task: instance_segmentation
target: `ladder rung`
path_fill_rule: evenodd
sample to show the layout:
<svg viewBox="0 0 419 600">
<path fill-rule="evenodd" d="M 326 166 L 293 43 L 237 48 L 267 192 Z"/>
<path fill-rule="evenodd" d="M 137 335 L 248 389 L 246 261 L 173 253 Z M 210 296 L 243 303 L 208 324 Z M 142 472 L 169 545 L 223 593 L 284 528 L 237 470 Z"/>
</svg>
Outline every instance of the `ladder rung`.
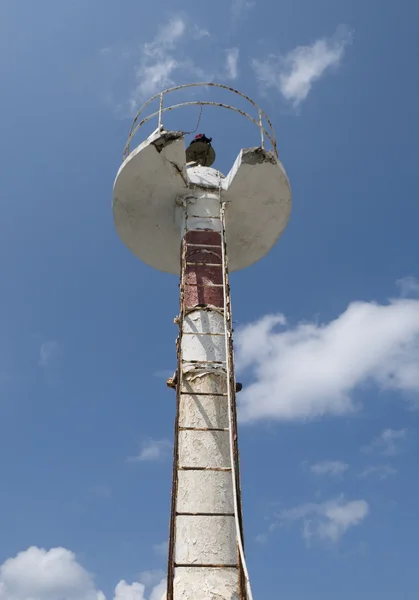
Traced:
<svg viewBox="0 0 419 600">
<path fill-rule="evenodd" d="M 228 472 L 232 471 L 230 467 L 192 467 L 178 466 L 178 470 L 187 471 L 213 471 Z"/>
<path fill-rule="evenodd" d="M 192 247 L 201 248 L 214 248 L 221 249 L 221 244 L 214 245 L 212 244 L 196 244 L 188 242 L 185 240 L 184 239 L 185 244 L 188 248 Z"/>
<path fill-rule="evenodd" d="M 229 565 L 211 564 L 184 563 L 174 563 L 174 567 L 177 568 L 188 568 L 192 567 L 197 568 L 221 568 L 219 569 L 225 568 L 230 569 L 235 568 L 233 569 L 238 569 L 238 566 L 233 564 Z"/>
</svg>

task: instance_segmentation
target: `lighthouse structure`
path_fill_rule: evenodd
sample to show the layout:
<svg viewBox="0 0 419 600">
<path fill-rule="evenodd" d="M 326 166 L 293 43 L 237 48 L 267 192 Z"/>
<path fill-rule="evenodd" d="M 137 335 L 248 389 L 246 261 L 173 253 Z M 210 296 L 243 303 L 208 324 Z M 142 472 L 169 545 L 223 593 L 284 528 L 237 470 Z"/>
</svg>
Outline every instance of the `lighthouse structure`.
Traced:
<svg viewBox="0 0 419 600">
<path fill-rule="evenodd" d="M 171 600 L 253 600 L 244 551 L 237 426 L 236 395 L 241 386 L 235 381 L 229 272 L 245 268 L 262 258 L 274 245 L 286 226 L 291 211 L 291 190 L 285 171 L 278 158 L 275 135 L 268 117 L 251 99 L 236 90 L 214 83 L 179 85 L 155 96 L 143 105 L 133 122 L 123 159 L 114 184 L 113 209 L 115 225 L 119 236 L 129 249 L 144 262 L 161 271 L 180 275 L 180 311 L 174 322 L 180 327 L 177 342 L 177 370 L 167 384 L 177 392 L 166 599 Z M 221 107 L 236 112 L 253 122 L 260 135 L 258 144 L 240 150 L 227 176 L 211 166 L 216 158 L 211 139 L 201 134 L 185 150 L 185 132 L 165 129 L 162 121 L 167 112 L 183 106 Z M 227 90 L 247 101 L 255 116 L 231 105 L 207 100 L 193 100 L 170 106 L 166 102 L 168 93 L 203 86 Z M 131 144 L 140 129 L 153 118 L 158 120 L 157 129 L 132 151 Z M 145 110 L 154 101 L 159 102 L 158 110 L 145 117 Z"/>
</svg>

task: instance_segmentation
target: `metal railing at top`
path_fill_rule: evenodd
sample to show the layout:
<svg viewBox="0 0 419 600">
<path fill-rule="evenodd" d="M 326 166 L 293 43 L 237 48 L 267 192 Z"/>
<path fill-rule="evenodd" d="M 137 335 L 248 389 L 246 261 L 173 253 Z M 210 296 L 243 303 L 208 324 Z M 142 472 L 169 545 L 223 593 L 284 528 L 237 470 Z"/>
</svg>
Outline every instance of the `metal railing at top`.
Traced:
<svg viewBox="0 0 419 600">
<path fill-rule="evenodd" d="M 163 115 L 167 112 L 186 106 L 201 106 L 201 112 L 203 106 L 211 106 L 228 109 L 238 113 L 254 123 L 259 130 L 261 141 L 261 147 L 265 148 L 265 138 L 269 140 L 276 157 L 278 157 L 276 138 L 272 123 L 263 110 L 252 100 L 244 94 L 226 85 L 210 82 L 203 82 L 180 85 L 167 89 L 155 95 L 145 102 L 137 113 L 134 119 L 130 130 L 128 139 L 123 152 L 123 161 L 129 155 L 130 151 L 131 142 L 142 126 L 153 118 L 158 117 L 158 127 L 156 131 L 160 131 L 164 130 L 163 123 Z M 170 106 L 164 107 L 165 96 L 169 93 L 193 87 L 212 87 L 224 89 L 241 97 L 251 104 L 257 113 L 256 119 L 244 111 L 231 105 L 212 101 L 200 100 L 184 102 Z M 147 116 L 143 117 L 145 109 L 156 99 L 159 99 L 159 110 Z"/>
</svg>

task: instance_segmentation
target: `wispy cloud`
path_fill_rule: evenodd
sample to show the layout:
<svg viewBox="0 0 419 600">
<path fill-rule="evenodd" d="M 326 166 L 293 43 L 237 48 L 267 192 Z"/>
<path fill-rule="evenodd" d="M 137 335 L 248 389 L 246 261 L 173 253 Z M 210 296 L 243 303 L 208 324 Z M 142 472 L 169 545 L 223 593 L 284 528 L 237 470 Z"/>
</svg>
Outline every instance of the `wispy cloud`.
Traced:
<svg viewBox="0 0 419 600">
<path fill-rule="evenodd" d="M 365 453 L 375 453 L 387 456 L 393 456 L 399 453 L 401 450 L 402 445 L 407 436 L 407 430 L 403 429 L 395 430 L 390 428 L 383 431 L 380 435 L 373 439 L 371 443 L 361 448 L 361 451 Z"/>
<path fill-rule="evenodd" d="M 168 542 L 166 539 L 166 541 L 156 544 L 153 547 L 153 551 L 157 554 L 162 556 L 166 556 L 168 551 Z"/>
<path fill-rule="evenodd" d="M 167 53 L 175 48 L 179 40 L 184 36 L 186 29 L 186 23 L 181 17 L 174 17 L 161 26 L 152 42 L 146 43 L 144 45 L 144 52 L 147 56 L 158 57 L 164 57 Z"/>
<path fill-rule="evenodd" d="M 340 476 L 349 468 L 349 465 L 341 461 L 323 461 L 311 465 L 310 470 L 313 473 L 317 475 L 323 475 L 335 477 Z"/>
<path fill-rule="evenodd" d="M 97 53 L 100 64 L 100 70 L 104 75 L 104 79 L 102 96 L 107 105 L 111 106 L 116 116 L 128 117 L 134 115 L 144 101 L 163 90 L 189 80 L 211 81 L 215 78 L 234 79 L 238 76 L 238 50 L 234 48 L 226 49 L 220 48 L 215 36 L 208 30 L 184 16 L 176 15 L 163 23 L 149 40 L 139 45 L 130 45 L 122 47 L 104 47 Z"/>
<path fill-rule="evenodd" d="M 301 521 L 303 525 L 303 537 L 308 544 L 314 539 L 333 542 L 338 542 L 341 537 L 351 528 L 359 524 L 366 518 L 369 513 L 369 504 L 364 500 L 346 501 L 343 495 L 335 499 L 320 503 L 310 503 L 287 510 L 281 512 L 278 516 L 278 521 L 280 525 L 286 522 Z"/>
<path fill-rule="evenodd" d="M 166 457 L 169 453 L 172 447 L 171 441 L 167 440 L 155 440 L 149 439 L 143 443 L 142 447 L 138 455 L 130 457 L 129 456 L 127 460 L 130 462 L 134 462 L 155 461 L 160 460 Z"/>
<path fill-rule="evenodd" d="M 231 0 L 231 13 L 234 21 L 236 21 L 243 17 L 247 12 L 255 6 L 255 2 L 250 0 Z"/>
<path fill-rule="evenodd" d="M 377 466 L 371 466 L 363 470 L 363 471 L 357 476 L 361 478 L 376 477 L 381 480 L 384 480 L 391 476 L 396 474 L 398 471 L 389 465 L 379 465 Z"/>
<path fill-rule="evenodd" d="M 254 59 L 252 63 L 255 74 L 263 86 L 276 89 L 286 100 L 291 102 L 297 108 L 307 97 L 314 83 L 322 77 L 326 71 L 336 68 L 340 64 L 347 46 L 351 41 L 352 37 L 347 28 L 342 25 L 332 37 L 319 39 L 310 45 L 297 47 L 284 56 L 271 55 L 266 59 Z"/>
<path fill-rule="evenodd" d="M 226 57 L 225 70 L 226 78 L 234 80 L 237 79 L 238 75 L 239 50 L 240 48 L 234 47 L 226 50 Z"/>
<path fill-rule="evenodd" d="M 406 297 L 419 296 L 419 280 L 412 276 L 408 276 L 397 280 L 396 283 L 400 289 L 400 293 L 402 297 Z"/>
<path fill-rule="evenodd" d="M 39 365 L 42 367 L 46 367 L 52 364 L 56 359 L 58 355 L 59 346 L 57 342 L 51 340 L 43 343 L 40 348 L 39 355 Z"/>
<path fill-rule="evenodd" d="M 236 336 L 236 352 L 238 373 L 246 374 L 251 380 L 240 395 L 240 418 L 244 421 L 254 421 L 260 419 L 290 420 L 315 418 L 324 415 L 342 415 L 350 413 L 361 407 L 354 397 L 355 392 L 361 385 L 374 384 L 379 390 L 396 390 L 404 392 L 419 392 L 419 300 L 392 300 L 388 305 L 362 302 L 354 302 L 336 319 L 324 324 L 303 322 L 291 327 L 283 315 L 269 315 L 238 330 Z"/>
<path fill-rule="evenodd" d="M 200 40 L 204 38 L 211 38 L 212 36 L 210 32 L 210 31 L 195 24 L 192 29 L 192 35 L 193 39 Z"/>
<path fill-rule="evenodd" d="M 153 40 L 143 46 L 141 61 L 139 65 L 136 69 L 136 76 L 137 84 L 131 95 L 130 104 L 133 111 L 137 106 L 139 101 L 146 96 L 151 96 L 161 90 L 174 85 L 172 77 L 173 72 L 180 67 L 180 61 L 174 57 L 173 52 L 180 41 L 184 37 L 186 30 L 186 24 L 184 20 L 179 17 L 174 17 L 167 23 L 162 26 Z"/>
</svg>

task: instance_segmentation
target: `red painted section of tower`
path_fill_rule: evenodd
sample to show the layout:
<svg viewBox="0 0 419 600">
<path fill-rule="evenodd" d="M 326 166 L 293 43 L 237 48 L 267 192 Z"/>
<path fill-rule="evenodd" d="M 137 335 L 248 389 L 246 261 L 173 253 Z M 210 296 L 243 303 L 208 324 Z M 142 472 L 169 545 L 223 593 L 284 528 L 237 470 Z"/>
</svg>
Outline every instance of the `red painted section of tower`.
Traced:
<svg viewBox="0 0 419 600">
<path fill-rule="evenodd" d="M 184 275 L 184 291 L 183 298 L 184 308 L 189 310 L 199 305 L 210 305 L 220 309 L 224 308 L 221 236 L 219 232 L 200 230 L 192 230 L 185 233 L 183 240 L 184 251 L 181 255 L 185 257 L 186 264 L 182 265 L 182 271 Z"/>
</svg>

